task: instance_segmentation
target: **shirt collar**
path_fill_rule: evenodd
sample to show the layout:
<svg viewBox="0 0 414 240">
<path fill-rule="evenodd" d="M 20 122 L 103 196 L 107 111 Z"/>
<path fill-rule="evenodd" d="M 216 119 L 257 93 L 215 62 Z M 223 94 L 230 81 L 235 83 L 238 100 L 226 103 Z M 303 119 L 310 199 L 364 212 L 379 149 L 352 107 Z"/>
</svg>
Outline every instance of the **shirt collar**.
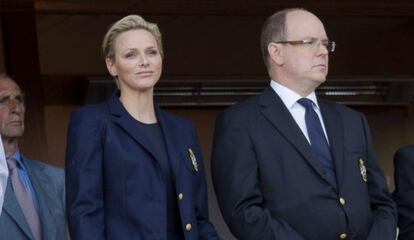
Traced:
<svg viewBox="0 0 414 240">
<path fill-rule="evenodd" d="M 270 85 L 272 88 L 278 95 L 287 108 L 290 109 L 296 104 L 299 99 L 303 98 L 302 96 L 290 89 L 282 85 L 274 80 L 271 80 Z M 316 95 L 314 91 L 309 94 L 306 98 L 311 100 L 318 109 L 319 109 L 319 107 Z"/>
<path fill-rule="evenodd" d="M 20 153 L 19 149 L 18 149 L 13 156 L 13 160 L 14 158 L 18 164 L 19 167 L 25 171 L 26 171 L 26 168 L 24 163 L 22 159 L 21 153 Z"/>
</svg>

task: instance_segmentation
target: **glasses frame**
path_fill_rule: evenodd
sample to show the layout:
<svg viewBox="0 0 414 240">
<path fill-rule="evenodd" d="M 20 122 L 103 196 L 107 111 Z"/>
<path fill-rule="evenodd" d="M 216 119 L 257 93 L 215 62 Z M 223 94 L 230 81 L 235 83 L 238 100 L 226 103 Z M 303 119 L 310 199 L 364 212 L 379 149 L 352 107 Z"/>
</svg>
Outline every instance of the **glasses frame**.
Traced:
<svg viewBox="0 0 414 240">
<path fill-rule="evenodd" d="M 300 45 L 312 45 L 317 44 L 320 40 L 320 44 L 322 44 L 328 51 L 329 52 L 334 52 L 336 48 L 336 44 L 335 41 L 331 41 L 327 39 L 319 40 L 321 39 L 313 38 L 307 38 L 302 40 L 284 41 L 277 41 L 273 43 L 281 44 Z"/>
</svg>

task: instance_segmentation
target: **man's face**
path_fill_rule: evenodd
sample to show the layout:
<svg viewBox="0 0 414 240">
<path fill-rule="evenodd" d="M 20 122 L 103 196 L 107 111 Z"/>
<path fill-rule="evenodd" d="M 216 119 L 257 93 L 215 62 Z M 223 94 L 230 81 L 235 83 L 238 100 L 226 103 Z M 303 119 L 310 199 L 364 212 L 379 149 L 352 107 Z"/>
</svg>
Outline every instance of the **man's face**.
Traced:
<svg viewBox="0 0 414 240">
<path fill-rule="evenodd" d="M 14 138 L 22 136 L 24 131 L 24 120 L 25 112 L 24 97 L 18 85 L 13 81 L 9 79 L 2 78 L 0 81 L 0 132 L 3 139 Z"/>
<path fill-rule="evenodd" d="M 325 81 L 328 71 L 328 49 L 322 44 L 320 40 L 326 40 L 327 36 L 323 24 L 317 17 L 310 13 L 305 11 L 295 11 L 287 14 L 286 21 L 286 31 L 287 41 L 294 41 L 308 39 L 317 39 L 316 43 L 312 44 L 293 45 L 289 44 L 283 44 L 283 60 L 284 60 L 282 68 L 286 77 L 295 83 L 292 84 L 304 84 L 315 88 Z"/>
</svg>

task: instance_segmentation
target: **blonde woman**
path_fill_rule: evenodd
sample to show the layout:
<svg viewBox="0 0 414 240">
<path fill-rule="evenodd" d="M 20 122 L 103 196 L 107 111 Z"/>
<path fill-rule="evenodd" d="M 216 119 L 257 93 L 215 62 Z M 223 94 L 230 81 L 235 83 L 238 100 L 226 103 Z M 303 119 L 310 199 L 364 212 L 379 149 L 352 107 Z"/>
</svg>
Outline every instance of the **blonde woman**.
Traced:
<svg viewBox="0 0 414 240">
<path fill-rule="evenodd" d="M 213 227 L 209 222 L 207 196 L 204 167 L 196 132 L 190 121 L 162 110 L 154 104 L 153 96 L 154 86 L 161 76 L 163 59 L 161 36 L 157 26 L 136 15 L 130 15 L 116 22 L 108 31 L 103 41 L 103 51 L 108 71 L 115 79 L 118 89 L 107 102 L 83 107 L 73 113 L 68 131 L 66 165 L 66 180 L 69 226 L 71 237 L 76 240 L 107 239 L 119 240 L 128 239 L 156 240 L 201 239 L 219 239 Z"/>
</svg>

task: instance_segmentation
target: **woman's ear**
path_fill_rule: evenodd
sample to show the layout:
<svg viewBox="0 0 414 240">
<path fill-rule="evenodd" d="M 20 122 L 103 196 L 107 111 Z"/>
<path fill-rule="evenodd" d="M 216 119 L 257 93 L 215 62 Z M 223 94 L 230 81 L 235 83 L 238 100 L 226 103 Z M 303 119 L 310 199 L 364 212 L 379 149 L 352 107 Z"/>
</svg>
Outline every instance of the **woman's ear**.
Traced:
<svg viewBox="0 0 414 240">
<path fill-rule="evenodd" d="M 106 58 L 106 65 L 108 70 L 111 75 L 111 76 L 116 77 L 117 75 L 117 70 L 114 63 L 114 62 L 115 61 L 110 58 Z"/>
</svg>

